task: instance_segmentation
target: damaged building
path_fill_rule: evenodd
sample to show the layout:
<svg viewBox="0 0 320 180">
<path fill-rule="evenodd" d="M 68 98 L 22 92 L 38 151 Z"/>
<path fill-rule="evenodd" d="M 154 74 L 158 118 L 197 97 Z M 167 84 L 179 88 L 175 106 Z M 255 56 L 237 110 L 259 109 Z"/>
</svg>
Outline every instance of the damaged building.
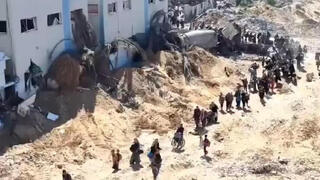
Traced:
<svg viewBox="0 0 320 180">
<path fill-rule="evenodd" d="M 14 0 L 0 0 L 0 77 L 0 89 L 2 96 L 2 100 L 4 100 L 16 92 L 21 98 L 25 99 L 33 95 L 37 88 L 33 85 L 37 84 L 33 78 L 44 75 L 51 64 L 54 58 L 64 51 L 75 48 L 72 42 L 73 37 L 72 28 L 74 24 L 71 19 L 73 13 L 80 12 L 87 16 L 88 9 L 88 4 L 87 0 L 30 0 L 26 1 Z M 35 73 L 29 72 L 35 70 Z"/>
<path fill-rule="evenodd" d="M 138 1 L 126 0 L 89 0 L 89 20 L 92 25 L 97 33 L 100 40 L 101 44 L 105 44 L 110 43 L 118 38 L 127 38 L 131 37 L 136 34 L 140 33 L 144 33 L 148 31 L 150 27 L 150 21 L 153 15 L 160 10 L 168 11 L 168 0 L 142 0 Z"/>
<path fill-rule="evenodd" d="M 158 11 L 162 10 L 167 13 L 168 9 L 168 0 L 142 0 L 138 1 L 126 0 L 89 0 L 88 11 L 89 9 L 89 20 L 98 36 L 100 41 L 100 44 L 103 45 L 114 43 L 113 45 L 117 46 L 116 52 L 109 52 L 111 53 L 109 57 L 111 66 L 110 69 L 114 69 L 126 66 L 133 63 L 131 63 L 132 57 L 134 53 L 128 53 L 128 51 L 132 51 L 132 46 L 124 41 L 116 41 L 119 39 L 127 39 L 135 35 L 140 34 L 145 34 L 149 33 L 150 27 L 150 22 L 152 18 Z"/>
<path fill-rule="evenodd" d="M 171 0 L 170 5 L 172 10 L 173 8 L 174 10 L 175 6 L 178 6 L 182 8 L 185 15 L 185 18 L 186 22 L 190 22 L 192 20 L 197 16 L 203 13 L 207 10 L 216 6 L 216 0 Z"/>
</svg>

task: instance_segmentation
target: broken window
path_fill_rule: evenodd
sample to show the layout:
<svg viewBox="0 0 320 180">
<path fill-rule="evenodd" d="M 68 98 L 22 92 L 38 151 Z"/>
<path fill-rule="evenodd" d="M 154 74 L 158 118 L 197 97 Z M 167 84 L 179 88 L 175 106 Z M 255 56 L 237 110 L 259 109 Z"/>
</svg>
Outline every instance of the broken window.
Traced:
<svg viewBox="0 0 320 180">
<path fill-rule="evenodd" d="M 88 4 L 88 13 L 91 14 L 98 14 L 98 4 Z"/>
<path fill-rule="evenodd" d="M 33 17 L 31 18 L 25 19 L 21 19 L 20 21 L 21 27 L 21 31 L 22 33 L 27 32 L 32 30 L 36 30 L 37 29 L 36 18 L 37 17 Z"/>
<path fill-rule="evenodd" d="M 130 10 L 131 8 L 131 0 L 126 0 L 124 1 L 123 2 L 123 9 L 126 10 Z"/>
<path fill-rule="evenodd" d="M 108 4 L 108 13 L 116 13 L 117 11 L 117 3 L 115 2 Z"/>
<path fill-rule="evenodd" d="M 6 33 L 7 31 L 7 22 L 5 21 L 0 21 L 0 33 Z"/>
<path fill-rule="evenodd" d="M 149 2 L 149 4 L 154 3 L 155 3 L 155 0 L 148 0 Z"/>
<path fill-rule="evenodd" d="M 59 13 L 54 13 L 56 14 L 51 14 L 47 16 L 47 25 L 49 26 L 62 24 L 61 19 L 61 14 Z"/>
</svg>

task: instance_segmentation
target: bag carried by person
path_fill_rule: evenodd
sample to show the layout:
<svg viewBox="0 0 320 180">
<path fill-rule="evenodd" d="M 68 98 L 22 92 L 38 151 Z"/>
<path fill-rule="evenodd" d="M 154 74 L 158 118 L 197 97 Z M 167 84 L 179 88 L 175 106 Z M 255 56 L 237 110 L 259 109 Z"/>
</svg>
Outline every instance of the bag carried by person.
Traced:
<svg viewBox="0 0 320 180">
<path fill-rule="evenodd" d="M 147 155 L 150 159 L 153 158 L 153 153 L 150 151 Z"/>
</svg>

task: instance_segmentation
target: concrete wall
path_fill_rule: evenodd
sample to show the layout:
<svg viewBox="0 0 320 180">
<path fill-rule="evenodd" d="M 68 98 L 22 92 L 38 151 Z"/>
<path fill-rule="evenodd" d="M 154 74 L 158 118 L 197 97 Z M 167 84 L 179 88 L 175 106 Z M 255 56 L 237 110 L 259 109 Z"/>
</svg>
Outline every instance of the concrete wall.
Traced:
<svg viewBox="0 0 320 180">
<path fill-rule="evenodd" d="M 12 56 L 11 39 L 10 32 L 9 23 L 7 15 L 7 7 L 6 0 L 0 0 L 0 21 L 7 21 L 7 33 L 0 33 L 0 52 L 4 52 L 7 56 Z"/>
<path fill-rule="evenodd" d="M 144 22 L 144 4 L 142 0 L 132 0 L 131 3 L 131 7 L 130 11 L 129 9 L 124 10 L 123 7 L 123 0 L 103 0 L 103 15 L 104 37 L 105 43 L 109 43 L 119 37 L 124 38 L 128 38 L 137 33 L 143 33 L 145 29 Z M 108 13 L 108 4 L 113 3 L 113 2 L 117 2 L 117 12 L 115 13 Z"/>
<path fill-rule="evenodd" d="M 42 68 L 43 72 L 46 72 L 48 68 L 51 64 L 53 60 L 49 60 L 49 55 L 53 48 L 60 40 L 64 39 L 64 24 L 68 24 L 68 22 L 64 22 L 59 25 L 47 26 L 47 15 L 55 13 L 61 13 L 63 19 L 63 0 L 30 0 L 26 1 L 16 0 L 8 0 L 9 14 L 9 19 L 12 31 L 13 59 L 15 63 L 16 72 L 20 80 L 16 87 L 20 97 L 26 98 L 34 94 L 34 89 L 29 92 L 25 92 L 24 85 L 24 74 L 27 70 L 30 64 L 30 59 Z M 21 33 L 20 19 L 35 17 L 37 18 L 37 29 L 27 32 Z M 70 0 L 70 10 L 83 9 L 83 11 L 87 16 L 87 0 Z M 57 47 L 55 54 L 57 55 L 64 50 L 63 44 Z"/>
</svg>

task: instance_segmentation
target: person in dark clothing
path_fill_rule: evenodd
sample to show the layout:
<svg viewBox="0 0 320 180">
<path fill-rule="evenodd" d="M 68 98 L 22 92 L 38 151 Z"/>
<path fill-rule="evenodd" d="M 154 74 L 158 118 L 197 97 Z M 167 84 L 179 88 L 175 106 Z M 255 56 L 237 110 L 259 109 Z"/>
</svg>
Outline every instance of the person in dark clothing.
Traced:
<svg viewBox="0 0 320 180">
<path fill-rule="evenodd" d="M 182 134 L 183 136 L 184 130 L 183 124 L 180 124 L 180 125 L 176 132 L 178 132 Z"/>
<path fill-rule="evenodd" d="M 265 94 L 269 94 L 269 90 L 270 88 L 269 83 L 269 79 L 267 77 L 267 75 L 263 81 L 263 85 L 265 92 Z"/>
<path fill-rule="evenodd" d="M 248 82 L 247 78 L 242 78 L 244 79 L 241 79 L 243 86 L 244 89 L 247 93 L 248 91 Z"/>
<path fill-rule="evenodd" d="M 239 86 L 236 91 L 234 97 L 235 95 L 236 101 L 236 105 L 237 109 L 240 109 L 241 96 L 241 92 Z"/>
<path fill-rule="evenodd" d="M 261 44 L 262 42 L 262 33 L 260 31 L 257 36 L 258 42 L 258 44 Z"/>
<path fill-rule="evenodd" d="M 295 68 L 293 63 L 291 62 L 289 66 L 289 69 L 290 77 L 294 77 L 295 73 Z"/>
<path fill-rule="evenodd" d="M 159 173 L 161 166 L 162 162 L 162 158 L 159 151 L 156 151 L 151 164 L 152 171 L 154 180 L 156 180 L 159 174 Z"/>
<path fill-rule="evenodd" d="M 249 108 L 249 105 L 250 95 L 247 91 L 245 94 L 245 102 L 248 108 Z"/>
<path fill-rule="evenodd" d="M 156 138 L 152 144 L 152 145 L 150 149 L 150 153 L 149 151 L 148 156 L 151 162 L 152 162 L 153 159 L 156 152 L 160 151 L 161 149 L 159 145 L 158 138 L 157 140 Z"/>
<path fill-rule="evenodd" d="M 196 129 L 198 129 L 200 121 L 200 119 L 201 111 L 198 106 L 197 106 L 194 111 L 194 113 L 193 117 L 196 125 Z"/>
<path fill-rule="evenodd" d="M 294 60 L 293 59 L 293 56 L 290 50 L 288 48 L 286 51 L 286 59 L 290 61 Z"/>
<path fill-rule="evenodd" d="M 208 147 L 210 146 L 210 142 L 207 137 L 207 135 L 205 135 L 205 138 L 203 142 L 204 151 L 204 155 L 205 157 L 208 153 L 207 148 Z"/>
<path fill-rule="evenodd" d="M 259 86 L 259 93 L 260 101 L 263 102 L 264 102 L 264 99 L 265 91 L 263 86 Z"/>
<path fill-rule="evenodd" d="M 183 124 L 180 124 L 180 125 L 176 131 L 175 139 L 177 143 L 179 143 L 183 140 L 184 130 Z"/>
<path fill-rule="evenodd" d="M 150 152 L 154 154 L 155 154 L 156 151 L 160 151 L 161 149 L 159 145 L 158 139 L 155 139 L 150 149 Z"/>
<path fill-rule="evenodd" d="M 212 118 L 209 119 L 212 120 L 213 120 L 215 124 L 218 120 L 218 109 L 219 109 L 217 105 L 213 102 L 210 104 L 210 109 L 212 114 Z"/>
<path fill-rule="evenodd" d="M 281 81 L 281 75 L 280 68 L 278 67 L 276 67 L 274 71 L 275 79 L 276 86 L 278 86 L 278 82 Z"/>
<path fill-rule="evenodd" d="M 282 73 L 284 78 L 287 79 L 289 75 L 288 65 L 286 64 L 282 65 L 282 66 L 281 70 L 282 68 Z"/>
<path fill-rule="evenodd" d="M 247 92 L 243 91 L 241 93 L 241 100 L 243 105 L 243 109 L 245 109 L 246 101 L 246 93 Z"/>
<path fill-rule="evenodd" d="M 227 94 L 225 98 L 226 98 L 226 111 L 230 111 L 232 106 L 233 98 L 233 96 L 231 92 Z"/>
<path fill-rule="evenodd" d="M 134 141 L 135 142 L 131 145 L 130 150 L 132 153 L 130 160 L 130 164 L 131 166 L 135 164 L 140 164 L 141 160 L 140 159 L 140 154 L 144 153 L 143 152 L 140 148 L 140 144 L 137 138 L 135 138 Z"/>
<path fill-rule="evenodd" d="M 70 174 L 65 171 L 67 170 L 63 170 L 62 172 L 62 176 L 63 180 L 72 180 L 71 175 Z"/>
<path fill-rule="evenodd" d="M 225 99 L 224 95 L 222 94 L 224 93 L 220 93 L 219 98 L 219 100 L 221 111 L 223 111 L 223 107 Z"/>
<path fill-rule="evenodd" d="M 202 128 L 205 128 L 207 124 L 207 113 L 203 108 L 201 111 L 201 115 L 200 116 Z"/>
<path fill-rule="evenodd" d="M 120 170 L 119 169 L 119 165 L 121 158 L 122 160 L 122 155 L 121 155 L 119 150 L 118 149 L 116 153 L 115 150 L 113 150 L 111 151 L 113 164 L 112 168 L 116 171 Z"/>
</svg>

